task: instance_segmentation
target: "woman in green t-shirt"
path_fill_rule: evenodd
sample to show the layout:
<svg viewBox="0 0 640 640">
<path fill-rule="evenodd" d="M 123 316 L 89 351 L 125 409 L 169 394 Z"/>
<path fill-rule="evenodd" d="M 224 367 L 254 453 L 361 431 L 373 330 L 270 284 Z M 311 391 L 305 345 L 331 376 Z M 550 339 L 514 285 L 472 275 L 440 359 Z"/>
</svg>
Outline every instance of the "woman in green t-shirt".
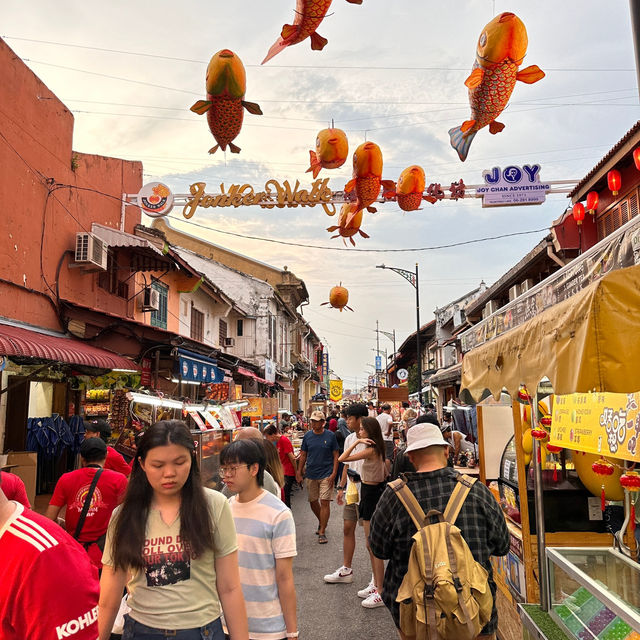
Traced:
<svg viewBox="0 0 640 640">
<path fill-rule="evenodd" d="M 123 504 L 114 511 L 109 527 L 104 551 L 99 604 L 99 640 L 108 640 L 120 605 L 123 588 L 127 586 L 130 611 L 125 617 L 123 640 L 146 640 L 158 637 L 158 632 L 183 640 L 224 640 L 220 617 L 223 611 L 231 640 L 248 640 L 248 627 L 238 568 L 236 534 L 232 515 L 227 500 L 219 492 L 203 487 L 196 459 L 193 439 L 186 425 L 178 420 L 159 421 L 148 429 L 140 441 Z"/>
</svg>

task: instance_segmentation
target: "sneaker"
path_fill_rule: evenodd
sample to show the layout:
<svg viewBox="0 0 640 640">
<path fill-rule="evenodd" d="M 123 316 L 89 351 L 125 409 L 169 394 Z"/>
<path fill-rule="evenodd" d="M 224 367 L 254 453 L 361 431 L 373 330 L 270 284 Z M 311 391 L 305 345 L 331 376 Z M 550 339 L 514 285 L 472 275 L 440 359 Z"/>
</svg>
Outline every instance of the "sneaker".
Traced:
<svg viewBox="0 0 640 640">
<path fill-rule="evenodd" d="M 368 597 L 361 602 L 362 606 L 366 608 L 371 608 L 371 609 L 380 607 L 385 605 L 383 601 L 377 590 L 374 589 L 373 593 Z"/>
<path fill-rule="evenodd" d="M 352 569 L 342 566 L 337 570 L 333 573 L 324 576 L 324 581 L 327 583 L 353 583 L 353 573 Z"/>
<path fill-rule="evenodd" d="M 377 593 L 377 591 L 373 581 L 371 581 L 368 586 L 361 590 L 357 592 L 358 597 L 364 599 L 368 598 L 370 596 L 374 593 Z"/>
</svg>

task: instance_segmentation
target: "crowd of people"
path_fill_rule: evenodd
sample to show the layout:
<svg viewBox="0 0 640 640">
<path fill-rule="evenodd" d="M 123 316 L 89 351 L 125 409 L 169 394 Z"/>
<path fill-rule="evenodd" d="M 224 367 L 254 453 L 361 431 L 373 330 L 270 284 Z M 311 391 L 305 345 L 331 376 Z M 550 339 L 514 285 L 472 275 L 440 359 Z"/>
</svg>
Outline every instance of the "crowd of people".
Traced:
<svg viewBox="0 0 640 640">
<path fill-rule="evenodd" d="M 388 607 L 401 639 L 411 638 L 401 620 L 398 594 L 410 566 L 410 555 L 418 525 L 406 505 L 407 490 L 424 513 L 444 513 L 461 477 L 451 466 L 450 452 L 459 453 L 468 443 L 445 419 L 441 428 L 434 410 L 405 406 L 400 421 L 394 421 L 389 405 L 353 403 L 327 416 L 319 410 L 308 416 L 283 414 L 280 420 L 261 429 L 245 425 L 220 452 L 221 493 L 203 486 L 191 434 L 184 421 L 164 420 L 150 426 L 138 440 L 136 455 L 129 463 L 106 443 L 110 435 L 108 423 L 86 424 L 85 439 L 80 449 L 81 467 L 60 477 L 44 517 L 32 511 L 17 475 L 0 472 L 0 638 L 50 638 L 146 640 L 161 637 L 220 640 L 281 640 L 299 637 L 293 564 L 296 553 L 296 528 L 291 509 L 293 491 L 303 488 L 316 521 L 317 544 L 328 545 L 327 527 L 334 498 L 343 515 L 342 566 L 323 578 L 327 584 L 352 584 L 354 579 L 352 566 L 360 522 L 371 565 L 371 581 L 357 592 L 364 608 Z M 474 559 L 486 570 L 491 594 L 496 594 L 489 557 L 508 553 L 509 536 L 501 509 L 485 485 L 478 482 L 467 487 L 456 521 Z M 492 638 L 498 625 L 495 604 L 478 637 Z M 298 457 L 288 434 L 293 430 L 304 431 Z M 65 531 L 56 523 L 63 508 Z M 400 447 L 393 439 L 400 433 Z"/>
</svg>

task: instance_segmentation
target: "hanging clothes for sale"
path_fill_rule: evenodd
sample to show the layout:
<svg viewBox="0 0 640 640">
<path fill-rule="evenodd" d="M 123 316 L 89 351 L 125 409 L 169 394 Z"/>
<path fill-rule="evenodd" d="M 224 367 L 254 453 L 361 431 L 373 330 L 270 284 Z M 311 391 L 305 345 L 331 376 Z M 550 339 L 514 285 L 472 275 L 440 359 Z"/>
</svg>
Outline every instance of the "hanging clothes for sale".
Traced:
<svg viewBox="0 0 640 640">
<path fill-rule="evenodd" d="M 74 415 L 69 420 L 68 424 L 72 442 L 70 446 L 72 454 L 75 456 L 79 453 L 80 445 L 84 439 L 85 431 L 84 421 L 82 417 L 78 415 Z"/>
</svg>

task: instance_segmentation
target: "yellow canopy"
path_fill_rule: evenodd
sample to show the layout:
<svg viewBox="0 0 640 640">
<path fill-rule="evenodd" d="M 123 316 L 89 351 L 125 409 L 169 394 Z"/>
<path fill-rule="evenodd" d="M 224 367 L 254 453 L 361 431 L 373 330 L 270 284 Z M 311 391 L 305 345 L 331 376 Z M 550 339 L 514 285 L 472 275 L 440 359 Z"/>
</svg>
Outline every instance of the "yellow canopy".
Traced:
<svg viewBox="0 0 640 640">
<path fill-rule="evenodd" d="M 567 394 L 592 390 L 624 393 L 640 390 L 640 265 L 611 272 L 568 299 L 555 305 L 518 327 L 465 354 L 462 364 L 462 385 L 477 401 L 487 388 L 498 399 L 503 386 L 514 397 L 520 384 L 525 384 L 532 394 L 542 378 L 548 377 L 556 394 Z"/>
</svg>

